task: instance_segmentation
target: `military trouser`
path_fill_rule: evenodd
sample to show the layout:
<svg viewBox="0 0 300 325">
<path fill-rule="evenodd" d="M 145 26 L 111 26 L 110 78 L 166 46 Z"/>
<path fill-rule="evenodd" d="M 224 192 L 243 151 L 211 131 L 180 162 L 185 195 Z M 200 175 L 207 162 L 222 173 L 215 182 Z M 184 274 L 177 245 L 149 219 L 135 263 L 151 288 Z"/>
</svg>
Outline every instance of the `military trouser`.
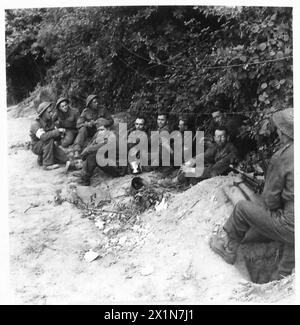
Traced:
<svg viewBox="0 0 300 325">
<path fill-rule="evenodd" d="M 86 127 L 84 126 L 80 128 L 74 142 L 74 150 L 77 151 L 81 152 L 87 140 L 88 139 L 93 137 L 97 130 L 95 126 L 91 127 Z"/>
<path fill-rule="evenodd" d="M 110 175 L 115 177 L 118 176 L 124 176 L 127 170 L 127 167 L 107 166 L 100 167 L 97 163 L 96 158 L 96 156 L 97 152 L 94 152 L 87 155 L 87 156 L 83 163 L 82 169 L 84 178 L 89 179 L 92 177 L 94 171 L 97 166 L 106 173 Z"/>
<path fill-rule="evenodd" d="M 44 166 L 48 166 L 52 165 L 56 163 L 60 163 L 65 164 L 68 159 L 68 158 L 64 151 L 55 144 L 55 140 L 54 139 L 50 139 L 44 142 L 42 141 L 41 140 L 34 144 L 32 148 L 33 153 L 39 156 L 40 161 L 42 161 L 42 165 Z"/>
<path fill-rule="evenodd" d="M 247 232 L 253 229 L 265 237 L 280 242 L 284 243 L 284 249 L 282 258 L 279 264 L 278 270 L 279 274 L 285 275 L 290 274 L 295 265 L 294 246 L 294 227 L 288 224 L 283 218 L 282 213 L 276 212 L 272 213 L 262 206 L 253 203 L 249 201 L 239 201 L 235 206 L 231 215 L 223 227 L 229 237 L 240 242 L 243 240 Z"/>
<path fill-rule="evenodd" d="M 77 135 L 78 131 L 73 129 L 66 129 L 64 137 L 61 140 L 61 146 L 65 148 L 69 146 L 73 143 L 75 138 Z"/>
</svg>

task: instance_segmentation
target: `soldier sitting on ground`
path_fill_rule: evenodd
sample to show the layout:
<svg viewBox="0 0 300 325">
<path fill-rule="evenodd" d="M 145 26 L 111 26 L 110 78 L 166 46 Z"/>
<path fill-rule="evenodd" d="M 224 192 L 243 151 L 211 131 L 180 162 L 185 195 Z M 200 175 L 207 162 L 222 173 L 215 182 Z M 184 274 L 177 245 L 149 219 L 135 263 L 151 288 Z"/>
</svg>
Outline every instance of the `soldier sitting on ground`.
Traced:
<svg viewBox="0 0 300 325">
<path fill-rule="evenodd" d="M 49 170 L 54 169 L 60 166 L 56 163 L 62 164 L 66 164 L 66 171 L 71 165 L 71 164 L 67 156 L 63 150 L 59 147 L 58 143 L 65 132 L 65 128 L 60 128 L 56 129 L 53 122 L 52 117 L 52 104 L 49 102 L 43 102 L 38 106 L 37 113 L 37 117 L 34 123 L 30 126 L 31 147 L 34 154 L 38 155 L 38 164 L 42 166 L 45 170 Z"/>
<path fill-rule="evenodd" d="M 216 110 L 212 112 L 212 119 L 209 125 L 208 130 L 214 131 L 218 127 L 225 127 L 228 131 L 228 135 L 231 143 L 236 147 L 239 152 L 240 159 L 244 157 L 247 153 L 252 150 L 256 150 L 256 141 L 248 136 L 244 135 L 241 136 L 242 131 L 246 126 L 246 117 L 240 114 L 237 114 L 229 116 L 220 110 Z M 208 131 L 208 137 L 210 134 Z M 213 136 L 213 134 L 210 135 Z"/>
<path fill-rule="evenodd" d="M 86 102 L 86 108 L 82 112 L 80 116 L 77 121 L 78 134 L 74 142 L 75 157 L 78 157 L 88 139 L 91 139 L 97 131 L 96 124 L 95 126 L 95 121 L 100 118 L 104 118 L 109 121 L 109 126 L 112 126 L 114 123 L 110 113 L 104 107 L 99 104 L 99 100 L 97 95 L 88 95 Z"/>
<path fill-rule="evenodd" d="M 224 175 L 228 173 L 230 169 L 229 165 L 239 159 L 238 152 L 234 145 L 230 142 L 228 137 L 226 128 L 220 127 L 215 129 L 214 136 L 214 142 L 206 149 L 204 153 L 197 156 L 186 162 L 181 168 L 179 174 L 174 181 L 182 182 L 187 181 L 191 181 L 194 183 L 202 180 L 220 175 Z M 196 168 L 195 168 L 197 160 L 202 158 L 204 161 L 204 170 L 202 175 L 196 175 Z M 187 173 L 195 177 L 186 177 Z"/>
<path fill-rule="evenodd" d="M 82 150 L 81 156 L 83 163 L 82 170 L 80 174 L 81 178 L 79 182 L 80 184 L 90 186 L 90 180 L 93 174 L 96 167 L 100 167 L 104 172 L 113 176 L 123 176 L 127 170 L 127 166 L 121 167 L 118 166 L 118 151 L 119 153 L 118 145 L 119 141 L 117 136 L 111 129 L 111 121 L 107 120 L 103 118 L 100 118 L 94 123 L 97 128 L 97 132 L 91 141 L 83 151 Z M 103 146 L 108 143 L 109 140 L 116 141 L 116 161 L 113 161 L 105 166 L 100 166 L 102 165 L 97 158 L 97 153 L 99 149 Z"/>
<path fill-rule="evenodd" d="M 210 245 L 211 249 L 223 258 L 228 264 L 234 264 L 236 260 L 238 247 L 250 230 L 255 231 L 267 238 L 284 243 L 284 248 L 282 258 L 279 263 L 278 269 L 275 271 L 270 280 L 279 280 L 283 277 L 289 275 L 292 271 L 295 265 L 294 244 L 294 149 L 293 116 L 293 109 L 288 109 L 274 113 L 272 120 L 276 127 L 281 144 L 281 148 L 272 156 L 266 174 L 264 189 L 262 195 L 261 205 L 248 201 L 239 201 L 235 206 L 231 215 L 217 235 L 213 236 L 210 241 Z"/>
<path fill-rule="evenodd" d="M 53 120 L 55 124 L 58 128 L 64 128 L 65 130 L 64 136 L 61 139 L 61 145 L 64 149 L 72 144 L 73 144 L 75 138 L 78 132 L 76 125 L 79 114 L 77 110 L 71 107 L 70 108 L 69 102 L 70 103 L 68 99 L 63 97 L 59 98 L 56 104 L 56 113 L 53 117 Z"/>
</svg>

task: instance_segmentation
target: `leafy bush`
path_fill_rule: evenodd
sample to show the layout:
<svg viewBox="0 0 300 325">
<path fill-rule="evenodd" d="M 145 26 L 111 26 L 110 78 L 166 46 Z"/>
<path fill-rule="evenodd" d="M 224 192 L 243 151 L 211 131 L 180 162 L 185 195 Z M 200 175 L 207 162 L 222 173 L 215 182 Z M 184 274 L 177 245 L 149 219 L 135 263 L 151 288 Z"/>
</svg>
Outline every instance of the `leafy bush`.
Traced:
<svg viewBox="0 0 300 325">
<path fill-rule="evenodd" d="M 260 7 L 217 7 L 185 6 L 178 7 L 166 6 L 153 7 L 108 7 L 62 8 L 12 10 L 7 11 L 6 39 L 8 76 L 12 74 L 11 68 L 20 57 L 34 57 L 36 64 L 44 69 L 40 79 L 41 85 L 51 83 L 56 90 L 57 96 L 68 96 L 76 106 L 83 108 L 86 96 L 91 93 L 98 93 L 102 101 L 110 110 L 116 112 L 128 110 L 133 114 L 143 111 L 148 119 L 153 120 L 154 113 L 161 109 L 170 112 L 175 120 L 180 112 L 188 112 L 194 119 L 196 124 L 205 125 L 205 121 L 212 109 L 221 108 L 229 112 L 240 112 L 250 117 L 251 122 L 246 131 L 254 136 L 260 127 L 259 122 L 275 110 L 293 106 L 292 26 L 292 8 Z"/>
</svg>

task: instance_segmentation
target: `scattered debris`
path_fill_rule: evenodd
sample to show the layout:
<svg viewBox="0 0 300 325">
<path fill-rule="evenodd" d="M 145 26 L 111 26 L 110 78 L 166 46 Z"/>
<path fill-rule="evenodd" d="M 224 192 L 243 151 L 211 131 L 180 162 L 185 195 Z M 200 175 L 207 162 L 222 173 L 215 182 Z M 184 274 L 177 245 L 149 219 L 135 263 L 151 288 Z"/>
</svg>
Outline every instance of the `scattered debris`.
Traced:
<svg viewBox="0 0 300 325">
<path fill-rule="evenodd" d="M 98 258 L 99 256 L 100 255 L 96 252 L 91 250 L 87 252 L 86 252 L 84 256 L 85 261 L 90 262 L 91 262 Z"/>
<path fill-rule="evenodd" d="M 167 209 L 168 205 L 165 198 L 164 197 L 160 203 L 157 202 L 155 206 L 155 210 L 158 212 L 160 212 Z"/>
<path fill-rule="evenodd" d="M 38 203 L 31 203 L 29 207 L 26 209 L 25 209 L 23 213 L 27 213 L 25 212 L 29 211 L 29 209 L 34 208 L 40 206 L 40 204 Z"/>
<path fill-rule="evenodd" d="M 15 144 L 10 146 L 9 149 L 13 150 L 14 149 L 30 150 L 31 148 L 31 142 L 29 141 L 25 141 L 27 142 L 19 142 Z"/>
<path fill-rule="evenodd" d="M 98 219 L 95 223 L 95 226 L 101 230 L 104 229 L 105 222 L 101 220 Z"/>
</svg>

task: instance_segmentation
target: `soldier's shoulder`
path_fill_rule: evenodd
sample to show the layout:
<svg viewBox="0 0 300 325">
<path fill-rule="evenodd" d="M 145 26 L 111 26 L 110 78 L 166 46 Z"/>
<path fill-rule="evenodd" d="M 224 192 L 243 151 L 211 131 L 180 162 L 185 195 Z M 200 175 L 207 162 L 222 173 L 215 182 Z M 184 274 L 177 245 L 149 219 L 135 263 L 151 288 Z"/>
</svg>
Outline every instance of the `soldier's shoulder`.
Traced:
<svg viewBox="0 0 300 325">
<path fill-rule="evenodd" d="M 86 109 L 85 107 L 81 113 L 81 116 L 83 116 L 89 113 L 90 112 L 89 108 L 86 107 Z"/>
<path fill-rule="evenodd" d="M 289 143 L 287 144 L 282 147 L 276 152 L 275 153 L 273 157 L 276 158 L 280 158 L 290 154 L 293 153 L 293 143 Z"/>
</svg>

